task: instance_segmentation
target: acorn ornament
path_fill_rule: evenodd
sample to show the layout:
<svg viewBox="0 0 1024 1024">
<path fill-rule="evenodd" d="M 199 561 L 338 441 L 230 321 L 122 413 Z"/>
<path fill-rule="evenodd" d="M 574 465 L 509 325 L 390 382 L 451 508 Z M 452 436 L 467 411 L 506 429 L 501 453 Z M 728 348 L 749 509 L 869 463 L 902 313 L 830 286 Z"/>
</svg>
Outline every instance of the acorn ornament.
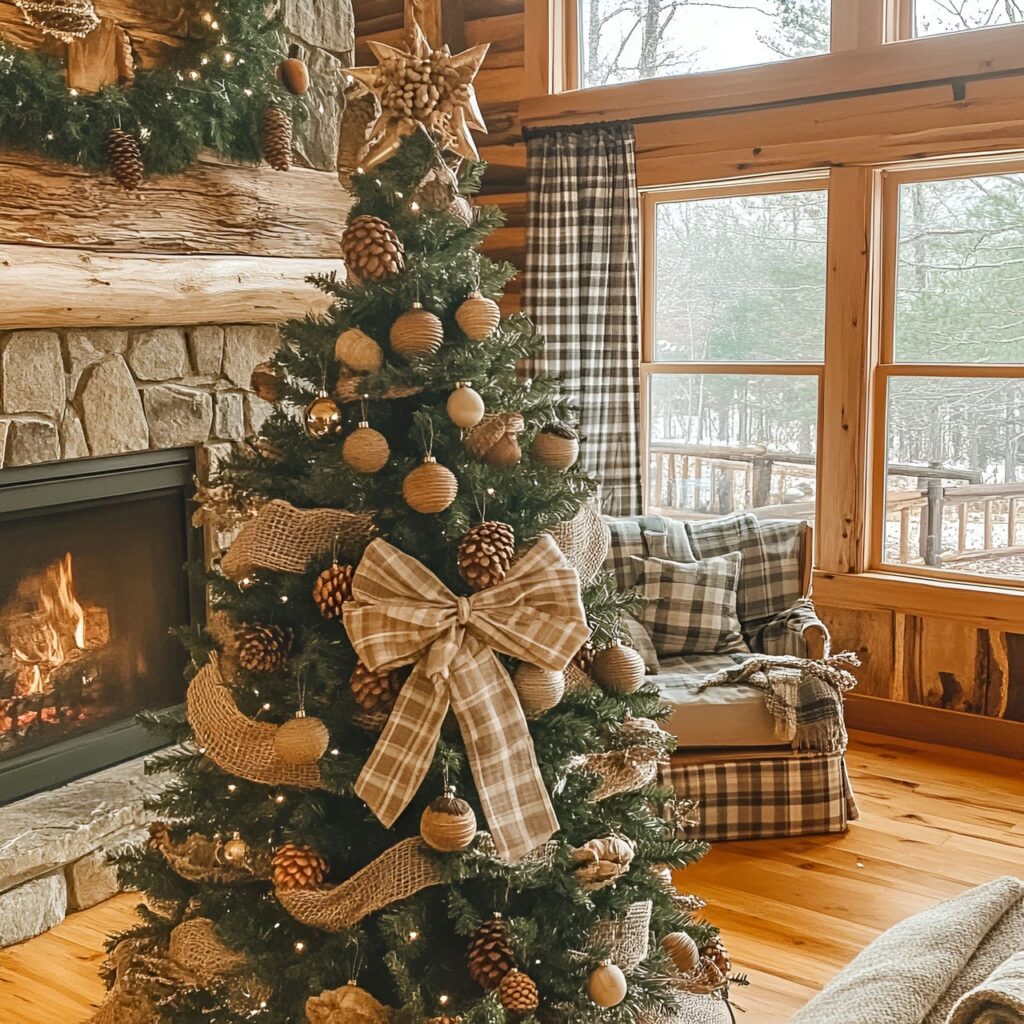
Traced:
<svg viewBox="0 0 1024 1024">
<path fill-rule="evenodd" d="M 359 421 L 357 429 L 347 436 L 342 447 L 342 456 L 346 465 L 357 472 L 367 475 L 375 474 L 387 463 L 390 453 L 389 445 L 383 434 L 371 427 L 367 421 Z"/>
<path fill-rule="evenodd" d="M 402 489 L 404 501 L 415 511 L 426 514 L 436 514 L 448 508 L 456 498 L 458 491 L 458 481 L 454 474 L 447 468 L 439 464 L 433 456 L 427 454 L 421 464 L 408 473 L 403 481 Z"/>
<path fill-rule="evenodd" d="M 327 395 L 326 391 L 322 391 L 306 408 L 304 414 L 304 428 L 307 435 L 312 439 L 316 440 L 338 435 L 342 429 L 342 413 L 336 401 Z"/>
<path fill-rule="evenodd" d="M 224 843 L 221 853 L 224 861 L 233 864 L 239 864 L 244 862 L 248 855 L 249 851 L 248 845 L 240 836 L 239 832 L 236 831 L 231 838 Z"/>
<path fill-rule="evenodd" d="M 389 336 L 392 349 L 403 358 L 410 359 L 435 354 L 439 349 L 443 341 L 443 326 L 441 320 L 433 313 L 425 309 L 420 302 L 415 302 L 410 310 L 400 315 L 391 326 Z"/>
<path fill-rule="evenodd" d="M 560 470 L 566 470 L 575 464 L 579 456 L 579 438 L 575 431 L 562 424 L 549 424 L 541 429 L 535 437 L 531 447 L 531 452 L 535 461 L 549 468 Z"/>
<path fill-rule="evenodd" d="M 470 805 L 455 795 L 454 787 L 447 787 L 445 794 L 432 801 L 423 813 L 420 823 L 420 834 L 425 843 L 438 852 L 456 852 L 467 848 L 474 840 L 477 830 L 477 819 Z"/>
<path fill-rule="evenodd" d="M 605 689 L 611 692 L 622 694 L 630 694 L 639 689 L 645 681 L 645 666 L 642 656 L 634 649 L 618 642 L 595 652 L 591 673 L 594 679 Z"/>
<path fill-rule="evenodd" d="M 539 1007 L 539 996 L 536 984 L 528 975 L 517 969 L 512 969 L 502 979 L 498 989 L 499 998 L 504 1010 L 514 1014 L 524 1014 L 531 1013 Z"/>
<path fill-rule="evenodd" d="M 458 307 L 455 314 L 456 323 L 470 340 L 481 342 L 490 337 L 499 325 L 501 317 L 498 304 L 491 299 L 485 297 L 478 291 L 473 291 Z"/>
<path fill-rule="evenodd" d="M 304 710 L 300 708 L 293 719 L 278 726 L 274 738 L 274 751 L 278 758 L 285 763 L 291 765 L 314 764 L 324 755 L 329 743 L 329 733 L 323 722 L 315 716 L 307 716 Z"/>
<path fill-rule="evenodd" d="M 304 95 L 310 87 L 310 80 L 308 68 L 303 58 L 304 54 L 302 47 L 297 44 L 292 44 L 289 48 L 288 57 L 277 66 L 275 76 L 288 91 L 294 95 Z"/>
<path fill-rule="evenodd" d="M 587 991 L 592 1001 L 600 1007 L 609 1008 L 616 1006 L 625 998 L 628 988 L 626 978 L 622 970 L 616 965 L 608 961 L 602 961 L 589 976 L 587 982 Z"/>
<path fill-rule="evenodd" d="M 667 935 L 662 939 L 661 946 L 671 959 L 680 973 L 687 974 L 693 971 L 699 966 L 701 955 L 699 948 L 692 938 L 686 932 L 675 932 Z"/>
<path fill-rule="evenodd" d="M 455 425 L 463 429 L 469 429 L 478 425 L 483 418 L 485 410 L 483 399 L 472 387 L 468 382 L 458 382 L 448 399 L 446 408 L 448 416 Z"/>
<path fill-rule="evenodd" d="M 375 372 L 381 369 L 383 362 L 383 350 L 375 340 L 358 328 L 349 328 L 338 335 L 335 345 L 335 355 L 338 360 L 353 371 L 364 373 Z"/>
</svg>

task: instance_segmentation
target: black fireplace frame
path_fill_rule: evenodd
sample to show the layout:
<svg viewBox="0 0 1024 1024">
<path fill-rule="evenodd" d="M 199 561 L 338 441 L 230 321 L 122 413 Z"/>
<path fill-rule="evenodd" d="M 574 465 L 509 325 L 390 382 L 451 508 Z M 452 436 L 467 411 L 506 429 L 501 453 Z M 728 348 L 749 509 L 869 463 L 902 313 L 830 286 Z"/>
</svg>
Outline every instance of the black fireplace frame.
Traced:
<svg viewBox="0 0 1024 1024">
<path fill-rule="evenodd" d="M 33 515 L 38 509 L 60 507 L 70 510 L 87 507 L 98 501 L 136 498 L 140 496 L 177 493 L 183 495 L 182 538 L 189 563 L 203 558 L 203 532 L 192 525 L 189 510 L 196 465 L 194 448 L 178 448 L 161 451 L 136 453 L 22 467 L 0 469 L 0 523 Z M 132 718 L 12 758 L 0 772 L 0 806 L 165 746 L 165 742 Z M 191 578 L 187 590 L 190 623 L 200 625 L 204 618 L 205 598 L 203 583 Z"/>
</svg>

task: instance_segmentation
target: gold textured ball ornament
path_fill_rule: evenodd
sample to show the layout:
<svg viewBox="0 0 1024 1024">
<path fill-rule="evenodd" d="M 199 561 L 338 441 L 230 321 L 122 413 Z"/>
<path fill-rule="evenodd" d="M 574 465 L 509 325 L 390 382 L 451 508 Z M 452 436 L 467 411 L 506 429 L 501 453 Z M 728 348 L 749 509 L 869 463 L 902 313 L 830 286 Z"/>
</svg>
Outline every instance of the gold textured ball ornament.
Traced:
<svg viewBox="0 0 1024 1024">
<path fill-rule="evenodd" d="M 321 394 L 306 406 L 304 417 L 304 427 L 307 434 L 310 438 L 316 440 L 338 435 L 342 429 L 342 413 L 336 401 L 325 393 Z"/>
<path fill-rule="evenodd" d="M 295 718 L 278 726 L 274 736 L 274 752 L 280 760 L 290 765 L 314 764 L 323 756 L 329 744 L 329 733 L 322 720 L 314 716 L 307 716 L 301 710 Z"/>
<path fill-rule="evenodd" d="M 383 434 L 369 426 L 369 422 L 361 421 L 353 432 L 346 437 L 342 447 L 342 457 L 346 465 L 357 472 L 368 475 L 376 473 L 387 463 L 390 453 L 389 445 Z"/>
<path fill-rule="evenodd" d="M 477 830 L 477 819 L 471 807 L 467 802 L 456 796 L 453 788 L 449 787 L 445 794 L 432 802 L 422 814 L 420 824 L 420 834 L 425 843 L 437 852 L 457 852 L 467 848 L 474 840 Z"/>
<path fill-rule="evenodd" d="M 697 968 L 700 962 L 701 956 L 699 948 L 692 938 L 686 932 L 673 932 L 663 938 L 661 944 L 662 948 L 668 955 L 681 973 L 688 974 Z"/>
<path fill-rule="evenodd" d="M 248 856 L 249 850 L 248 844 L 241 838 L 239 833 L 236 830 L 231 838 L 224 843 L 222 850 L 222 855 L 225 862 L 235 864 L 243 863 Z"/>
<path fill-rule="evenodd" d="M 501 316 L 498 304 L 491 299 L 485 297 L 475 290 L 457 308 L 455 318 L 458 325 L 469 339 L 475 341 L 484 341 L 492 335 L 500 323 Z"/>
<path fill-rule="evenodd" d="M 459 382 L 448 399 L 446 409 L 449 417 L 455 425 L 463 429 L 468 429 L 477 426 L 483 418 L 485 410 L 483 399 L 468 382 Z"/>
<path fill-rule="evenodd" d="M 575 464 L 579 456 L 579 438 L 575 431 L 563 424 L 553 424 L 543 427 L 535 437 L 531 447 L 531 453 L 538 463 L 552 469 L 566 470 Z"/>
<path fill-rule="evenodd" d="M 337 359 L 352 370 L 363 373 L 375 372 L 381 369 L 383 362 L 383 350 L 375 340 L 358 328 L 349 328 L 338 335 L 335 344 L 335 355 Z"/>
<path fill-rule="evenodd" d="M 531 1013 L 539 1007 L 539 994 L 535 982 L 525 973 L 517 969 L 511 969 L 502 979 L 498 989 L 499 999 L 503 1008 L 511 1013 L 520 1014 Z"/>
<path fill-rule="evenodd" d="M 431 355 L 438 351 L 443 341 L 443 326 L 441 320 L 433 313 L 423 308 L 422 303 L 416 302 L 411 309 L 399 316 L 391 326 L 389 335 L 392 348 L 399 355 L 407 359 Z"/>
<path fill-rule="evenodd" d="M 607 961 L 602 961 L 589 976 L 587 982 L 587 990 L 592 1002 L 604 1008 L 611 1008 L 622 1002 L 626 995 L 628 987 L 625 975 L 621 969 L 616 965 Z"/>
<path fill-rule="evenodd" d="M 458 491 L 458 480 L 450 470 L 436 462 L 435 457 L 427 456 L 421 465 L 417 466 L 404 478 L 402 487 L 403 497 L 406 502 L 413 510 L 426 514 L 436 514 L 448 508 L 456 498 Z"/>
<path fill-rule="evenodd" d="M 591 673 L 594 679 L 606 690 L 621 694 L 630 694 L 639 689 L 645 681 L 645 666 L 642 656 L 633 649 L 622 644 L 616 643 L 597 651 L 594 657 Z"/>
<path fill-rule="evenodd" d="M 559 704 L 565 694 L 566 680 L 563 672 L 549 670 L 523 662 L 516 669 L 513 676 L 513 682 L 525 715 L 529 719 L 536 719 Z"/>
</svg>

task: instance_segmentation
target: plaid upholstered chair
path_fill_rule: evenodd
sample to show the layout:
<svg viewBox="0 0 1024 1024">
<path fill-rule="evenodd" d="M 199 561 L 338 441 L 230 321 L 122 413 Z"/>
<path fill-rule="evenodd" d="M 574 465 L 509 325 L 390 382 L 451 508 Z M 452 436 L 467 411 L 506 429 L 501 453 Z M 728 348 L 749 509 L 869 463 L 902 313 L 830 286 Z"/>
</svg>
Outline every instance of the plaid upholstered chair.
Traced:
<svg viewBox="0 0 1024 1024">
<path fill-rule="evenodd" d="M 694 834 L 712 841 L 843 830 L 856 813 L 842 753 L 796 753 L 767 708 L 764 690 L 743 684 L 702 687 L 703 682 L 720 670 L 736 666 L 755 653 L 821 658 L 828 647 L 828 633 L 810 599 L 812 529 L 805 521 L 761 520 L 749 512 L 712 520 L 680 521 L 655 515 L 605 519 L 612 536 L 605 567 L 624 589 L 635 586 L 644 565 L 675 563 L 725 565 L 734 572 L 736 616 L 740 627 L 736 642 L 710 651 L 693 650 L 668 657 L 650 652 L 649 672 L 674 710 L 664 728 L 678 737 L 678 750 L 672 761 L 672 781 L 678 796 L 698 802 L 701 821 Z M 699 619 L 706 611 L 696 603 L 678 613 Z"/>
</svg>

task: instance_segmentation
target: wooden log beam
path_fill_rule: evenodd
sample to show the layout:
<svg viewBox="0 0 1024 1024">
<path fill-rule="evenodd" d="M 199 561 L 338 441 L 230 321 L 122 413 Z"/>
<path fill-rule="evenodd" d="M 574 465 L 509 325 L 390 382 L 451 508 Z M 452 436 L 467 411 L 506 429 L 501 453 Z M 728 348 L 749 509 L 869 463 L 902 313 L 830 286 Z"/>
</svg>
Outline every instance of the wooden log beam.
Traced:
<svg viewBox="0 0 1024 1024">
<path fill-rule="evenodd" d="M 323 312 L 330 306 L 327 296 L 305 281 L 307 275 L 334 272 L 345 274 L 341 261 L 333 259 L 220 256 L 168 256 L 136 253 L 100 254 L 83 250 L 0 244 L 0 330 L 29 328 L 166 326 L 211 323 L 278 323 L 286 319 Z"/>
<path fill-rule="evenodd" d="M 129 197 L 109 176 L 52 161 L 31 153 L 0 152 L 0 242 L 69 248 L 83 247 L 104 252 L 231 254 L 282 257 L 339 257 L 340 237 L 352 199 L 333 174 L 297 168 L 283 174 L 266 167 L 242 167 L 207 157 L 180 175 L 147 179 L 137 197 Z"/>
</svg>

